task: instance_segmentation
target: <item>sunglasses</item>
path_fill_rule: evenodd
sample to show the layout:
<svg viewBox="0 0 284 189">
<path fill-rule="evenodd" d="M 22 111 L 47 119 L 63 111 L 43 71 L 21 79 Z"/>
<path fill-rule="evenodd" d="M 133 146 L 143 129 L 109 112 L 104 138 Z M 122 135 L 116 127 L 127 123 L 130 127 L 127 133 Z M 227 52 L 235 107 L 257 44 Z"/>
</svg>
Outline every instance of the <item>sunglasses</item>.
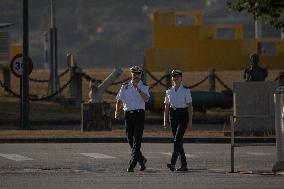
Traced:
<svg viewBox="0 0 284 189">
<path fill-rule="evenodd" d="M 135 75 L 140 75 L 142 73 L 140 72 L 131 72 Z"/>
<path fill-rule="evenodd" d="M 180 76 L 181 77 L 183 75 L 179 74 L 175 74 L 170 76 L 175 77 Z"/>
</svg>

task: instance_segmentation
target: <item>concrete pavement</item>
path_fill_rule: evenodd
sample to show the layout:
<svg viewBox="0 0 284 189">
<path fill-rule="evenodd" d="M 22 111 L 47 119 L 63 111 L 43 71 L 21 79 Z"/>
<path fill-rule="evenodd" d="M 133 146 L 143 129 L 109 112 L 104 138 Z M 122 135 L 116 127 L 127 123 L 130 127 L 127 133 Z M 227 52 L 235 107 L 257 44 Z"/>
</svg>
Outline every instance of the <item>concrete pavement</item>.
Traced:
<svg viewBox="0 0 284 189">
<path fill-rule="evenodd" d="M 170 172 L 165 165 L 169 162 L 172 149 L 172 144 L 163 144 L 143 143 L 142 148 L 143 154 L 148 158 L 147 169 L 143 172 L 139 171 L 139 166 L 136 168 L 134 173 L 127 173 L 126 170 L 130 152 L 129 145 L 122 143 L 103 143 L 71 144 L 0 144 L 0 188 L 15 189 L 52 188 L 73 189 L 82 188 L 86 189 L 91 188 L 118 189 L 137 188 L 161 188 L 165 189 L 180 188 L 195 188 L 199 189 L 216 188 L 230 188 L 234 189 L 241 188 L 265 188 L 278 189 L 283 188 L 284 182 L 283 176 L 272 174 L 271 169 L 275 160 L 275 147 L 248 147 L 238 148 L 236 152 L 236 162 L 235 162 L 237 173 L 230 173 L 230 146 L 227 144 L 185 144 L 184 147 L 186 152 L 189 165 L 189 172 L 184 173 Z"/>
</svg>

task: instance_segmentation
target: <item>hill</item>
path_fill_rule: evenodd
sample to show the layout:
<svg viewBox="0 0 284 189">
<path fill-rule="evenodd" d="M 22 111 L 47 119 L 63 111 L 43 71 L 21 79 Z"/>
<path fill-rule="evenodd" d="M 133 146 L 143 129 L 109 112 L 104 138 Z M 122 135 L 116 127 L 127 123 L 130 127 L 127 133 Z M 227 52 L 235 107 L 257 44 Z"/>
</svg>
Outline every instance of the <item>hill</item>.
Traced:
<svg viewBox="0 0 284 189">
<path fill-rule="evenodd" d="M 226 1 L 210 0 L 154 0 L 72 0 L 55 0 L 55 5 L 56 25 L 58 29 L 59 61 L 59 67 L 66 68 L 66 54 L 69 53 L 75 54 L 77 61 L 81 67 L 85 68 L 112 67 L 116 64 L 123 67 L 135 64 L 143 64 L 144 49 L 151 46 L 151 12 L 158 10 L 178 10 L 195 9 L 204 10 L 204 23 L 214 23 L 218 22 L 227 23 L 243 22 L 248 29 L 246 35 L 253 36 L 253 22 L 244 14 L 232 13 L 227 10 Z M 39 68 L 43 67 L 43 44 L 45 32 L 48 32 L 50 19 L 50 1 L 29 0 L 30 51 L 30 55 L 34 61 L 35 67 Z M 5 22 L 10 22 L 15 24 L 10 30 L 11 35 L 10 42 L 22 42 L 22 1 L 12 0 L 1 0 L 0 5 L 0 23 Z M 268 34 L 272 34 L 271 29 L 266 29 Z"/>
</svg>

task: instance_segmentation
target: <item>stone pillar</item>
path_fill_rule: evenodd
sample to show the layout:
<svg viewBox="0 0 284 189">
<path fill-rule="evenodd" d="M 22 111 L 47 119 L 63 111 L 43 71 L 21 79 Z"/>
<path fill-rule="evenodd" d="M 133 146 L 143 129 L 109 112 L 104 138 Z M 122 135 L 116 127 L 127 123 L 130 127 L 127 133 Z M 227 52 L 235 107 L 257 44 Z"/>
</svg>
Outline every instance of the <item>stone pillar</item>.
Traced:
<svg viewBox="0 0 284 189">
<path fill-rule="evenodd" d="M 279 81 L 277 90 L 274 97 L 275 107 L 275 121 L 276 141 L 276 147 L 277 151 L 276 158 L 277 156 L 276 162 L 273 167 L 272 170 L 274 172 L 284 171 L 284 124 L 284 73 L 282 72 L 280 72 L 279 77 Z"/>
<path fill-rule="evenodd" d="M 76 63 L 75 63 L 73 55 L 69 55 L 68 57 L 67 55 L 67 63 L 69 67 L 70 71 L 70 80 L 73 76 L 73 79 L 70 84 L 70 97 L 73 98 L 74 98 L 75 107 L 80 107 L 82 100 L 82 69 L 79 67 L 77 67 Z"/>
<path fill-rule="evenodd" d="M 81 106 L 81 130 L 82 132 L 87 131 L 110 131 L 112 130 L 111 121 L 111 112 L 110 103 L 104 102 L 100 103 L 82 103 Z"/>
<path fill-rule="evenodd" d="M 215 92 L 216 88 L 215 79 L 215 70 L 213 69 L 208 69 L 208 74 L 209 88 L 210 93 L 211 92 Z"/>
</svg>

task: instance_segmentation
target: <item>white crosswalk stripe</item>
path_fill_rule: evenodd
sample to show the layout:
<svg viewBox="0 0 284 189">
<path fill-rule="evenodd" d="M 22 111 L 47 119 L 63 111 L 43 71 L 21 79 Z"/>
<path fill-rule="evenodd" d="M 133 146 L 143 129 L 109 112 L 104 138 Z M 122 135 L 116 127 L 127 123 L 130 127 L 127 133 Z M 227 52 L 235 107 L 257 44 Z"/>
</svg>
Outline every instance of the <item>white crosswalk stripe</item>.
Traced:
<svg viewBox="0 0 284 189">
<path fill-rule="evenodd" d="M 196 157 L 196 155 L 190 154 L 186 154 L 186 157 L 190 158 L 191 157 Z M 163 152 L 160 154 L 166 154 L 164 155 L 172 156 L 172 153 L 166 152 L 168 153 Z"/>
<path fill-rule="evenodd" d="M 25 161 L 32 160 L 34 159 L 24 156 L 23 156 L 16 154 L 6 154 L 0 153 L 0 157 L 6 158 L 11 160 L 18 161 Z"/>
<path fill-rule="evenodd" d="M 248 155 L 263 156 L 270 156 L 273 154 L 262 152 L 247 152 Z"/>
<path fill-rule="evenodd" d="M 91 157 L 97 159 L 111 159 L 115 158 L 115 157 L 99 153 L 79 153 L 85 156 Z"/>
</svg>

